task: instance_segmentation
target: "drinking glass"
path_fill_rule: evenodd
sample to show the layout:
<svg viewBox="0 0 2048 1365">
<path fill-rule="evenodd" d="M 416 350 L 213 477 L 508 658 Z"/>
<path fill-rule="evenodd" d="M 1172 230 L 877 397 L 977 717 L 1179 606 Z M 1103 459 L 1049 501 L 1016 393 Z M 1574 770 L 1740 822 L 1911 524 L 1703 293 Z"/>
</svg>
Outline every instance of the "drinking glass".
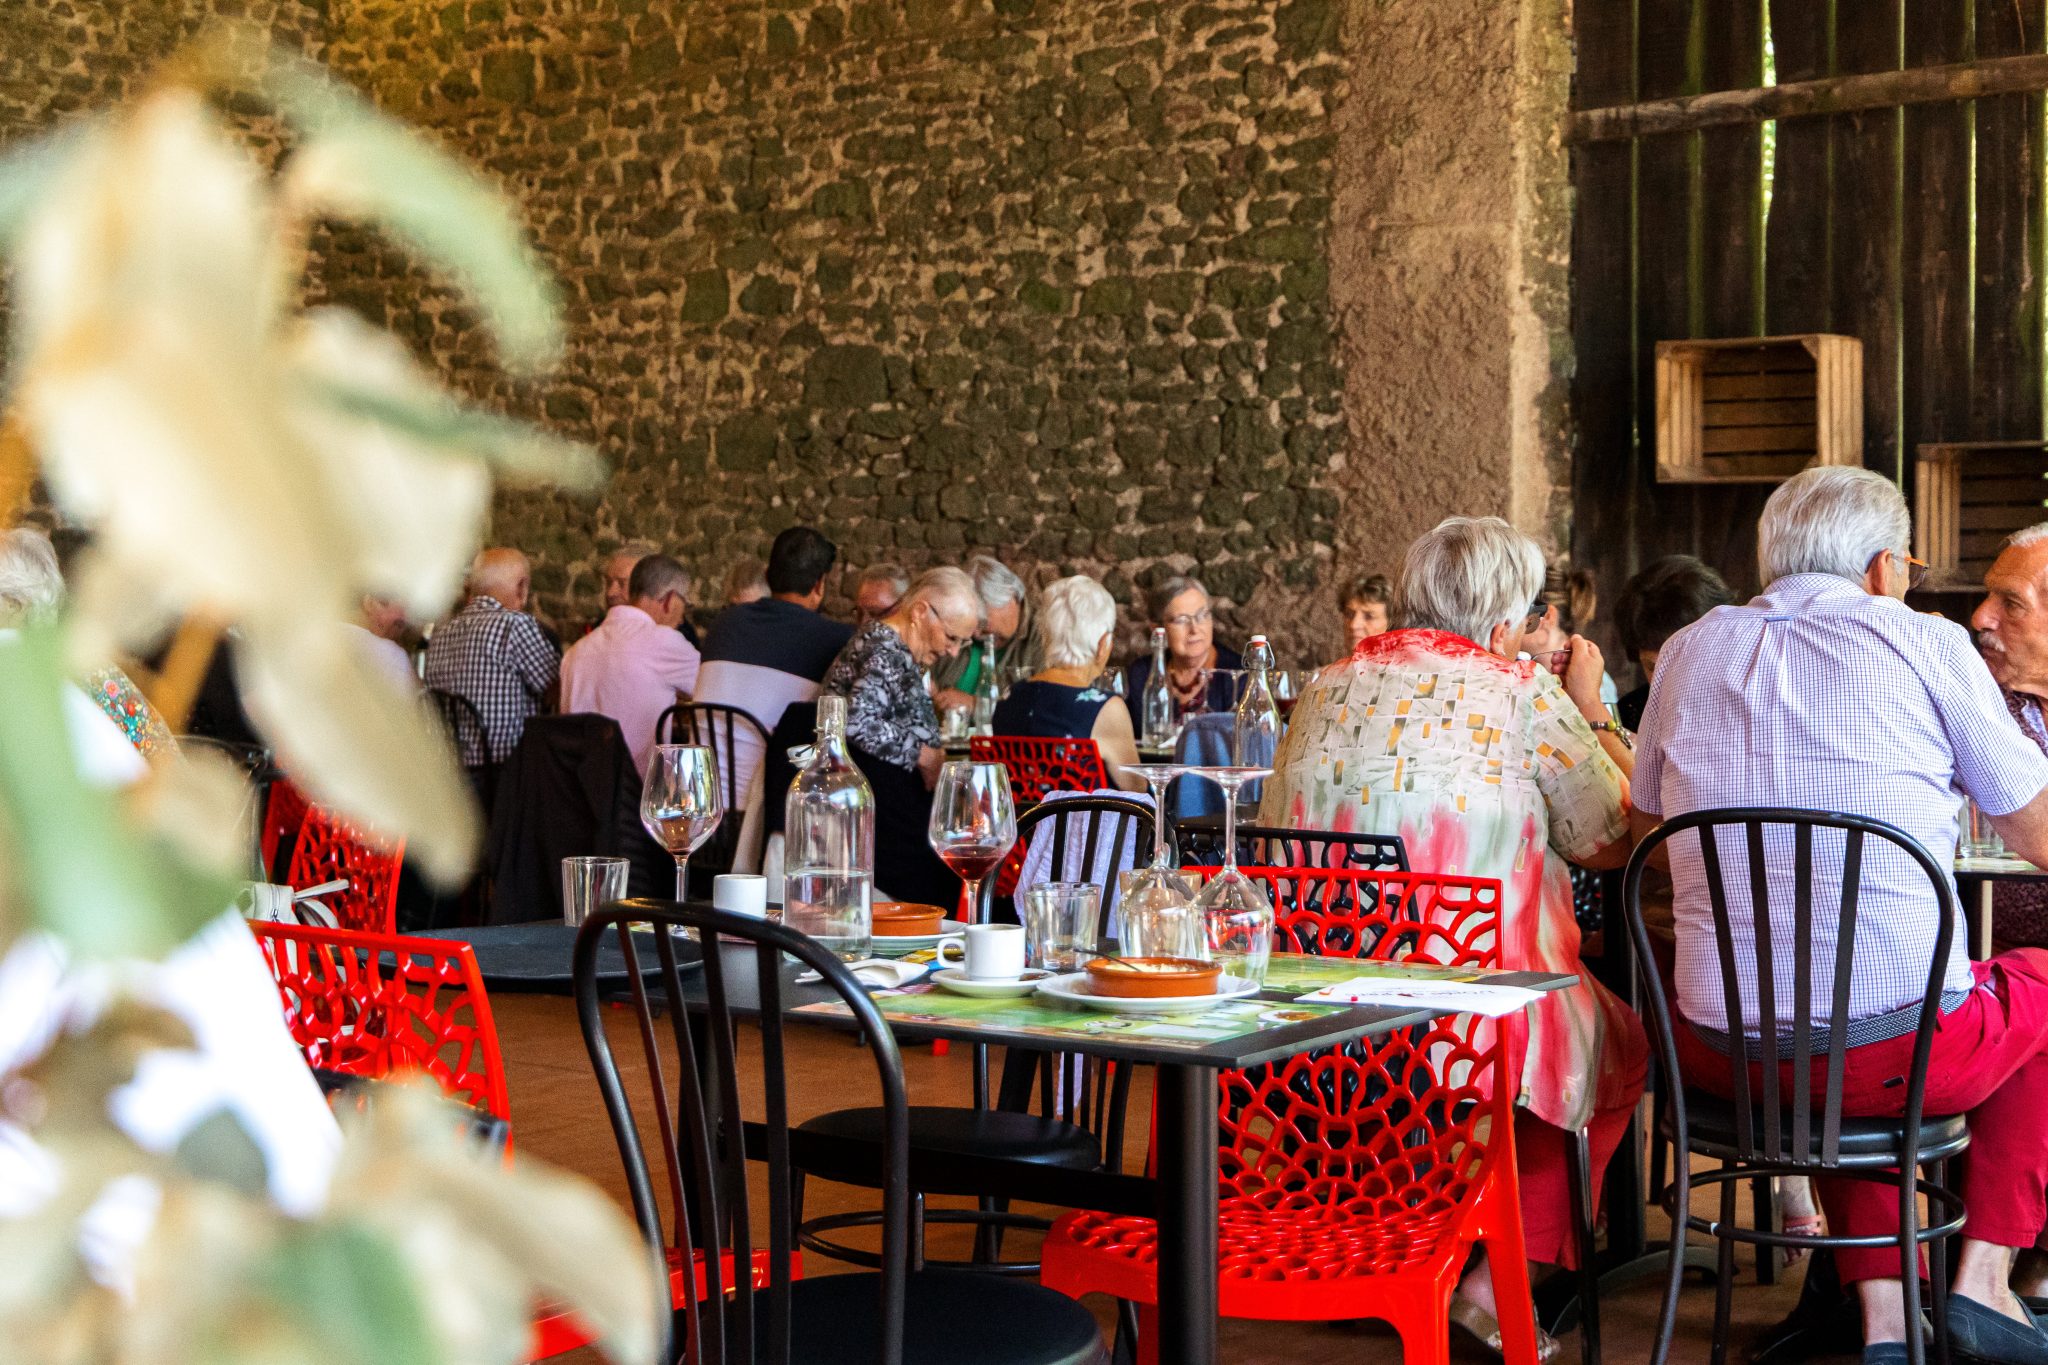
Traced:
<svg viewBox="0 0 2048 1365">
<path fill-rule="evenodd" d="M 563 922 L 570 927 L 581 927 L 591 912 L 612 901 L 622 899 L 626 896 L 628 863 L 623 857 L 566 857 L 562 860 Z"/>
<path fill-rule="evenodd" d="M 1246 781 L 1269 776 L 1273 769 L 1237 766 L 1193 767 L 1189 772 L 1215 781 L 1223 791 L 1225 803 L 1224 864 L 1195 897 L 1194 904 L 1201 913 L 1211 958 L 1223 964 L 1224 972 L 1262 985 L 1272 945 L 1275 915 L 1270 901 L 1260 887 L 1238 869 L 1235 854 L 1236 805 L 1239 791 Z"/>
<path fill-rule="evenodd" d="M 1140 776 L 1152 791 L 1155 813 L 1155 853 L 1150 865 L 1119 878 L 1119 896 L 1113 917 L 1120 923 L 1119 941 L 1125 956 L 1187 956 L 1183 953 L 1140 953 L 1129 941 L 1132 913 L 1185 907 L 1193 901 L 1196 887 L 1178 871 L 1166 827 L 1165 794 L 1173 779 L 1194 770 L 1178 764 L 1143 763 L 1123 765 L 1122 771 Z"/>
<path fill-rule="evenodd" d="M 1208 957 L 1202 914 L 1194 907 L 1192 887 L 1184 895 L 1154 880 L 1155 870 L 1147 868 L 1120 874 L 1118 943 L 1121 954 L 1127 958 L 1166 957 L 1207 961 Z M 1178 872 L 1171 872 L 1173 879 L 1184 887 L 1189 885 Z"/>
<path fill-rule="evenodd" d="M 976 922 L 980 905 L 979 889 L 982 881 L 1007 855 L 1017 839 L 1016 817 L 1007 770 L 1004 764 L 956 760 L 943 763 L 934 792 L 928 827 L 929 842 L 940 859 L 963 881 L 966 898 L 965 921 Z"/>
<path fill-rule="evenodd" d="M 2006 850 L 2001 837 L 1973 799 L 1965 797 L 1961 826 L 1962 831 L 1961 852 L 1965 857 L 1995 858 L 2004 856 Z"/>
<path fill-rule="evenodd" d="M 1202 684 L 1197 705 L 1190 710 L 1209 711 L 1209 699 L 1214 680 L 1220 677 L 1228 683 L 1228 700 L 1222 710 L 1234 715 L 1250 673 L 1244 668 L 1231 669 L 1213 668 L 1202 670 Z"/>
<path fill-rule="evenodd" d="M 1297 678 L 1297 669 L 1280 669 L 1274 673 L 1273 688 L 1276 707 L 1283 720 L 1289 717 L 1305 680 Z"/>
<path fill-rule="evenodd" d="M 1096 884 L 1084 882 L 1045 882 L 1025 888 L 1020 898 L 1030 966 L 1061 972 L 1074 971 L 1095 954 L 1101 907 L 1101 891 Z"/>
<path fill-rule="evenodd" d="M 650 759 L 645 778 L 640 812 L 642 823 L 655 840 L 674 857 L 677 869 L 675 899 L 685 901 L 688 857 L 717 829 L 725 812 L 712 750 L 702 745 L 658 745 Z"/>
</svg>

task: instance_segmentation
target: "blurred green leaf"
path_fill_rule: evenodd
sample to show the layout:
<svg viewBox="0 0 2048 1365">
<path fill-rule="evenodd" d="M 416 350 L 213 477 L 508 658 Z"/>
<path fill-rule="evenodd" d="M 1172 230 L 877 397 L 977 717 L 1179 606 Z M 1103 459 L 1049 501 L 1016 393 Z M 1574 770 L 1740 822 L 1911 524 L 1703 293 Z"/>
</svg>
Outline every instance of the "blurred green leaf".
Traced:
<svg viewBox="0 0 2048 1365">
<path fill-rule="evenodd" d="M 9 826 L 15 876 L 33 922 L 84 957 L 162 957 L 230 903 L 222 883 L 152 857 L 148 846 L 130 835 L 114 794 L 86 783 L 76 770 L 63 699 L 62 647 L 55 627 L 36 627 L 0 644 L 0 749 L 0 818 Z"/>
<path fill-rule="evenodd" d="M 269 1265 L 269 1281 L 279 1300 L 307 1318 L 310 1333 L 327 1344 L 327 1359 L 338 1361 L 376 1361 L 383 1365 L 440 1365 L 441 1358 L 420 1293 L 407 1274 L 399 1248 L 377 1230 L 341 1216 L 305 1226 L 281 1245 Z"/>
<path fill-rule="evenodd" d="M 558 290 L 527 239 L 507 195 L 485 178 L 306 61 L 273 52 L 256 81 L 257 90 L 301 133 L 302 144 L 284 170 L 285 198 L 343 218 L 375 224 L 456 280 L 494 332 L 505 364 L 528 370 L 551 364 L 563 346 Z"/>
<path fill-rule="evenodd" d="M 436 402 L 326 378 L 303 381 L 308 398 L 345 416 L 375 422 L 410 440 L 447 451 L 484 460 L 498 473 L 517 482 L 554 484 L 573 491 L 592 491 L 608 473 L 604 461 L 589 446 L 557 439 L 530 424 L 465 407 L 451 400 Z"/>
</svg>

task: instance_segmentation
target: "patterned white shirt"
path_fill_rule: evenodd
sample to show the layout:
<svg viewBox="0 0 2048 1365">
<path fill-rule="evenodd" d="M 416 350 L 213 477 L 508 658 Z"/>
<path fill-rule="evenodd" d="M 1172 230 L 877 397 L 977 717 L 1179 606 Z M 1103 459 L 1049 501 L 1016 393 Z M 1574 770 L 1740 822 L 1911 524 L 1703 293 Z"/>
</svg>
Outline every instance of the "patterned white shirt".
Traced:
<svg viewBox="0 0 2048 1365">
<path fill-rule="evenodd" d="M 554 647 L 533 616 L 509 610 L 489 595 L 478 595 L 454 617 L 440 626 L 430 639 L 425 662 L 425 685 L 465 697 L 476 707 L 489 736 L 489 754 L 483 753 L 474 735 L 462 735 L 461 761 L 468 767 L 504 761 L 517 746 L 526 720 L 539 711 L 543 696 L 556 680 L 560 662 Z"/>
<path fill-rule="evenodd" d="M 1970 795 L 1990 815 L 2010 814 L 2048 787 L 2048 759 L 2017 727 L 1965 629 L 1830 574 L 1800 574 L 1779 579 L 1747 605 L 1720 607 L 1669 639 L 1660 654 L 1640 733 L 1632 795 L 1638 809 L 1663 819 L 1719 806 L 1785 806 L 1856 814 L 1889 822 L 1910 834 L 1943 866 L 1954 853 L 1960 797 Z M 1867 839 L 1860 881 L 1849 1017 L 1859 1021 L 1920 1004 L 1936 930 L 1933 894 L 1925 874 L 1902 850 Z M 1672 840 L 1679 1010 L 1696 1024 L 1719 1031 L 1729 1026 L 1698 837 L 1688 833 Z M 1815 1023 L 1823 1022 L 1830 1002 L 1844 839 L 1830 832 L 1814 838 L 1812 984 Z M 1748 858 L 1739 839 L 1724 831 L 1719 843 L 1746 1032 L 1758 1031 Z M 1767 834 L 1768 883 L 1774 922 L 1792 916 L 1794 884 L 1791 831 Z M 1792 1014 L 1796 946 L 1789 931 L 1772 945 L 1778 1019 Z M 1957 922 L 1944 991 L 1968 991 L 1972 979 Z"/>
</svg>

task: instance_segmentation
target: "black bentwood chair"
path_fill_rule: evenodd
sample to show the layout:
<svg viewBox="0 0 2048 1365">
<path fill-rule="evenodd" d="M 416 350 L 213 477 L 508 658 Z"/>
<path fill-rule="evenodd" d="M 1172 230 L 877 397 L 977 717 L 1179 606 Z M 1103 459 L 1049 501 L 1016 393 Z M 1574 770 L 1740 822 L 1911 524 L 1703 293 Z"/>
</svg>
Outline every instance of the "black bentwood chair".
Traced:
<svg viewBox="0 0 2048 1365">
<path fill-rule="evenodd" d="M 1105 1356 L 1092 1314 L 1070 1299 L 1036 1285 L 991 1276 L 912 1268 L 907 1101 L 900 1056 L 891 1029 L 837 957 L 805 936 L 761 919 L 666 901 L 618 901 L 590 918 L 578 936 L 573 970 L 579 1021 L 626 1170 L 636 1222 L 684 1279 L 664 1358 L 699 1365 L 788 1365 L 792 1362 L 876 1362 L 880 1365 L 1099 1365 Z M 793 1280 L 792 1166 L 783 1012 L 789 1000 L 785 972 L 790 961 L 821 974 L 824 989 L 847 1005 L 875 1066 L 883 1103 L 879 1169 L 884 1198 L 879 1271 Z M 652 1082 L 656 1137 L 668 1180 L 669 1227 L 665 1233 L 641 1132 L 612 1050 L 597 973 L 597 954 L 607 932 L 618 939 L 646 1074 Z M 738 1020 L 744 1014 L 757 1022 L 762 1121 L 744 1121 Z M 670 926 L 695 929 L 701 943 L 741 940 L 705 953 L 698 992 L 685 992 Z M 744 1161 L 750 1151 L 767 1165 L 767 1246 L 756 1246 Z M 657 1012 L 665 1013 L 673 1046 L 664 1049 Z M 652 923 L 651 936 L 630 932 L 632 921 Z"/>
<path fill-rule="evenodd" d="M 1946 1240 L 1962 1228 L 1964 1203 L 1946 1184 L 1946 1162 L 1969 1145 L 1965 1118 L 1923 1114 L 1926 1075 L 1952 941 L 1956 909 L 1949 872 L 1906 832 L 1881 821 L 1853 815 L 1788 808 L 1727 808 L 1674 817 L 1637 845 L 1627 869 L 1622 900 L 1640 963 L 1654 963 L 1641 906 L 1642 877 L 1651 853 L 1680 834 L 1695 831 L 1711 910 L 1728 1020 L 1744 1019 L 1728 892 L 1731 877 L 1746 877 L 1755 934 L 1754 970 L 1760 1035 L 1728 1062 L 1730 1101 L 1674 1081 L 1666 1121 L 1680 1150 L 1720 1160 L 1721 1169 L 1694 1176 L 1688 1158 L 1677 1159 L 1664 1203 L 1668 1211 L 1688 1210 L 1693 1182 L 1720 1188 L 1718 1218 L 1687 1214 L 1681 1227 L 1717 1238 L 1719 1259 L 1712 1359 L 1718 1365 L 1726 1358 L 1735 1243 L 1806 1249 L 1897 1246 L 1901 1257 L 1908 1359 L 1922 1365 L 1925 1349 L 1920 1331 L 1919 1245 L 1927 1245 L 1936 1358 L 1948 1360 Z M 1900 1118 L 1844 1115 L 1842 1099 L 1858 897 L 1865 858 L 1902 853 L 1928 878 L 1938 922 L 1910 1070 L 1904 1081 Z M 1821 1175 L 1893 1185 L 1899 1192 L 1900 1226 L 1896 1235 L 1801 1234 L 1736 1224 L 1738 1182 L 1777 1175 Z M 1824 1023 L 1815 1024 L 1813 973 L 1830 965 L 1813 959 L 1815 838 L 1840 831 L 1842 850 L 1836 945 Z M 1642 973 L 1664 1076 L 1681 1078 L 1671 1008 L 1656 970 Z M 1668 1360 L 1684 1261 L 1684 1232 L 1674 1232 L 1653 1365 Z M 1790 924 L 1773 914 L 1769 864 L 1789 855 L 1793 882 Z M 1781 1019 L 1775 950 L 1790 931 L 1792 1014 Z M 1919 1226 L 1918 1198 L 1929 1201 L 1929 1226 Z M 1721 835 L 1734 831 L 1734 867 Z"/>
<path fill-rule="evenodd" d="M 929 1264 L 1035 1277 L 1037 1262 L 1000 1261 L 1002 1236 L 1009 1229 L 1046 1229 L 1048 1220 L 1008 1211 L 1008 1199 L 1026 1195 L 1005 1177 L 1054 1169 L 1120 1172 L 1132 1068 L 1046 1051 L 1006 1050 L 997 1104 L 991 1108 L 988 1048 L 977 1044 L 973 1053 L 972 1106 L 912 1106 L 910 1134 L 915 1239 L 921 1254 L 922 1228 L 929 1223 L 973 1225 L 977 1236 L 972 1261 Z M 1136 801 L 1112 797 L 1076 797 L 1040 803 L 1019 817 L 1018 844 L 1027 847 L 1035 829 L 1051 821 L 1051 868 L 1066 868 L 1070 848 L 1078 853 L 1081 867 L 1095 868 L 1098 852 L 1132 845 L 1140 866 L 1151 855 L 1152 811 Z M 795 1160 L 802 1174 L 862 1188 L 876 1188 L 884 1110 L 867 1106 L 829 1112 L 799 1125 L 794 1138 Z M 874 1266 L 874 1254 L 827 1237 L 840 1229 L 874 1225 L 880 1214 L 856 1210 L 801 1221 L 802 1246 L 849 1263 Z M 978 1208 L 927 1210 L 927 1195 L 977 1198 Z M 988 923 L 994 894 L 992 877 L 984 881 L 977 919 Z M 1117 875 L 1112 855 L 1102 882 L 1105 901 Z M 1097 951 L 1107 951 L 1103 930 L 1098 930 Z M 802 1219 L 802 1175 L 798 1185 L 798 1217 Z M 1028 1112 L 1036 1090 L 1037 1113 Z"/>
</svg>

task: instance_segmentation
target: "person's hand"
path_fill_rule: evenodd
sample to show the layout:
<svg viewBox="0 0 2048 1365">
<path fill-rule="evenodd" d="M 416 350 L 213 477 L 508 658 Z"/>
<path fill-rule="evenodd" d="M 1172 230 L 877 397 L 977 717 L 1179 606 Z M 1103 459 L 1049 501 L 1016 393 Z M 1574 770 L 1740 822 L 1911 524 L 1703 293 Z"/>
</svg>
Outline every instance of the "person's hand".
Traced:
<svg viewBox="0 0 2048 1365">
<path fill-rule="evenodd" d="M 1604 661 L 1598 646 L 1583 636 L 1573 635 L 1570 640 L 1570 658 L 1561 680 L 1567 695 L 1590 721 L 1607 720 L 1605 706 L 1600 696 L 1601 684 L 1604 673 Z"/>
<path fill-rule="evenodd" d="M 945 760 L 945 753 L 943 749 L 930 746 L 925 746 L 920 749 L 917 762 L 917 769 L 927 789 L 934 789 L 942 766 Z"/>
<path fill-rule="evenodd" d="M 968 694 L 957 689 L 945 688 L 937 691 L 934 695 L 935 708 L 941 711 L 956 710 L 973 710 L 974 698 Z"/>
</svg>

